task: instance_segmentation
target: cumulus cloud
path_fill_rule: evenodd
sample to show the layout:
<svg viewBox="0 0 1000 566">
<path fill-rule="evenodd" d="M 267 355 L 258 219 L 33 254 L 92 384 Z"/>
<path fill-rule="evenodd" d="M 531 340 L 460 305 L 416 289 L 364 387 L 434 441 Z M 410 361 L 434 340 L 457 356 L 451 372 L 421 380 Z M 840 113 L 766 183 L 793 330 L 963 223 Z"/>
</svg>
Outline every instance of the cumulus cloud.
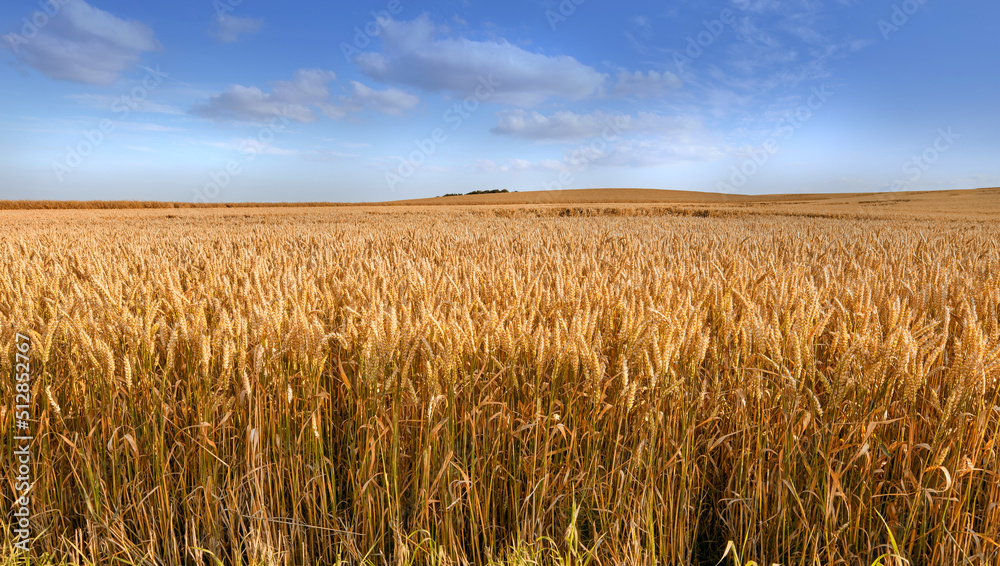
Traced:
<svg viewBox="0 0 1000 566">
<path fill-rule="evenodd" d="M 365 107 L 371 108 L 382 113 L 392 115 L 401 115 L 406 111 L 411 110 L 419 104 L 420 99 L 416 96 L 394 88 L 383 90 L 376 90 L 357 81 L 351 81 L 353 91 L 347 105 L 356 112 Z"/>
<path fill-rule="evenodd" d="M 592 167 L 637 168 L 661 167 L 695 162 L 714 161 L 728 156 L 727 149 L 716 144 L 706 135 L 692 133 L 672 136 L 655 136 L 637 139 L 618 139 L 609 141 L 599 137 L 577 146 L 566 149 L 560 159 L 548 159 L 537 161 L 513 158 L 501 163 L 481 158 L 471 165 L 478 173 L 516 173 L 528 171 L 554 172 L 567 171 L 583 171 Z"/>
<path fill-rule="evenodd" d="M 271 92 L 266 92 L 258 87 L 235 85 L 192 108 L 192 114 L 216 120 L 268 121 L 277 116 L 303 123 L 317 122 L 322 115 L 332 119 L 340 119 L 350 112 L 359 112 L 368 107 L 381 113 L 398 115 L 419 105 L 419 98 L 398 89 L 376 90 L 356 81 L 351 81 L 352 89 L 349 96 L 332 97 L 329 84 L 337 80 L 335 73 L 318 69 L 296 71 L 292 81 L 278 81 L 273 83 Z"/>
<path fill-rule="evenodd" d="M 503 135 L 538 141 L 560 141 L 575 140 L 598 135 L 605 129 L 613 125 L 613 117 L 600 112 L 581 114 L 565 111 L 546 116 L 535 111 L 519 110 L 505 111 L 498 113 L 498 125 L 491 130 L 494 135 Z"/>
<path fill-rule="evenodd" d="M 641 71 L 630 72 L 622 70 L 617 74 L 617 82 L 611 91 L 615 96 L 628 97 L 647 98 L 663 96 L 668 91 L 680 88 L 684 84 L 677 76 L 669 72 L 660 73 L 652 70 L 645 73 Z"/>
<path fill-rule="evenodd" d="M 666 166 L 686 163 L 720 160 L 727 155 L 726 151 L 702 133 L 690 132 L 669 136 L 658 136 L 640 139 L 628 139 L 606 144 L 592 143 L 568 150 L 563 157 L 563 162 L 567 168 L 580 169 L 597 166 L 640 168 Z"/>
<path fill-rule="evenodd" d="M 473 166 L 479 171 L 504 173 L 530 170 L 543 171 L 566 170 L 580 170 L 596 166 L 642 168 L 715 160 L 725 157 L 732 150 L 721 144 L 697 119 L 663 116 L 655 113 L 641 112 L 634 115 L 605 113 L 598 111 L 586 115 L 560 111 L 549 116 L 522 110 L 499 112 L 500 120 L 493 133 L 541 142 L 562 144 L 565 148 L 561 159 L 538 161 L 511 160 L 503 165 L 482 159 Z"/>
<path fill-rule="evenodd" d="M 192 110 L 194 114 L 215 120 L 267 121 L 277 116 L 304 123 L 315 122 L 320 119 L 314 108 L 318 109 L 322 114 L 332 118 L 341 118 L 344 114 L 344 109 L 331 102 L 331 96 L 327 85 L 336 79 L 336 75 L 332 72 L 317 69 L 296 71 L 292 81 L 276 81 L 271 92 L 265 92 L 259 88 L 234 85 L 222 93 L 212 96 L 207 102 L 195 106 Z"/>
<path fill-rule="evenodd" d="M 549 56 L 528 51 L 505 41 L 475 41 L 464 38 L 441 38 L 446 29 L 436 27 L 425 14 L 410 22 L 390 20 L 381 31 L 382 51 L 361 53 L 354 60 L 366 75 L 382 82 L 408 85 L 432 92 L 449 92 L 465 97 L 473 94 L 483 79 L 491 78 L 498 84 L 490 99 L 494 102 L 522 106 L 534 106 L 550 98 L 580 99 L 594 94 L 606 79 L 605 75 L 569 56 Z"/>
<path fill-rule="evenodd" d="M 14 53 L 18 61 L 51 78 L 103 86 L 107 86 L 115 82 L 123 71 L 138 62 L 142 53 L 161 49 L 152 30 L 139 22 L 119 18 L 108 12 L 95 8 L 83 0 L 64 0 L 59 12 L 49 18 L 32 39 L 16 34 L 8 34 L 0 45 Z"/>
<path fill-rule="evenodd" d="M 238 17 L 227 14 L 219 14 L 216 20 L 214 28 L 210 34 L 222 43 L 232 43 L 238 41 L 241 35 L 248 35 L 253 34 L 259 31 L 263 24 L 263 20 L 246 17 Z"/>
<path fill-rule="evenodd" d="M 580 114 L 564 111 L 547 116 L 534 111 L 519 110 L 505 111 L 498 113 L 498 125 L 491 130 L 494 135 L 503 135 L 541 142 L 565 142 L 601 136 L 610 137 L 628 133 L 663 134 L 699 130 L 703 127 L 698 121 L 690 118 L 669 117 L 647 112 L 640 112 L 635 116 L 624 114 L 610 114 L 598 111 L 587 114 Z"/>
</svg>

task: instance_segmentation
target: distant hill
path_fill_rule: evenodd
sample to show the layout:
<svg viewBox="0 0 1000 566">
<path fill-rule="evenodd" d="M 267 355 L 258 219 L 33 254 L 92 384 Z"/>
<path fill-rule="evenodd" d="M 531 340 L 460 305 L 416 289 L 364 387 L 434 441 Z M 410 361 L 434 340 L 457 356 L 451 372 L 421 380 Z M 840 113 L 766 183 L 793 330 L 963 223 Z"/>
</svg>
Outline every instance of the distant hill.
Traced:
<svg viewBox="0 0 1000 566">
<path fill-rule="evenodd" d="M 497 194 L 458 195 L 387 202 L 380 204 L 403 205 L 469 205 L 484 204 L 488 205 L 551 204 L 645 204 L 730 203 L 782 200 L 823 199 L 826 195 L 789 195 L 755 196 L 673 190 L 611 188 L 607 189 L 589 189 L 517 192 Z"/>
<path fill-rule="evenodd" d="M 471 194 L 375 203 L 217 203 L 205 204 L 127 201 L 0 201 L 0 210 L 106 209 L 274 208 L 337 207 L 434 207 L 447 206 L 470 207 L 507 207 L 608 206 L 641 207 L 645 205 L 678 207 L 685 210 L 760 212 L 766 213 L 849 216 L 866 216 L 902 213 L 926 216 L 942 213 L 989 217 L 1000 216 L 1000 188 L 886 193 L 855 193 L 746 195 L 667 190 L 614 188 L 598 189 Z"/>
</svg>

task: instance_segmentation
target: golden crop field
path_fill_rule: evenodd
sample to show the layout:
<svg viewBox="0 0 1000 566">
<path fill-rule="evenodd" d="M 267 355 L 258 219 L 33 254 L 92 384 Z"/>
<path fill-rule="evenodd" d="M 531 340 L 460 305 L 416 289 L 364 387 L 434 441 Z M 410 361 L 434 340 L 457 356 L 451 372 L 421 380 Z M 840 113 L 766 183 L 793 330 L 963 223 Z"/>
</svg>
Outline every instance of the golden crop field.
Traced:
<svg viewBox="0 0 1000 566">
<path fill-rule="evenodd" d="M 686 215 L 667 208 L 647 215 L 639 205 L 605 214 L 559 215 L 538 210 L 442 207 L 32 211 L 0 211 L 0 367 L 4 367 L 1 449 L 9 462 L 17 448 L 18 345 L 29 343 L 30 432 L 32 552 L 43 562 L 85 564 L 584 564 L 743 565 L 1000 564 L 1000 225 L 991 220 L 936 217 L 830 218 L 769 214 Z M 11 542 L 18 518 L 7 513 L 3 530 L 8 564 L 19 560 Z M 1 493 L 5 510 L 15 508 L 14 476 L 10 472 Z"/>
</svg>

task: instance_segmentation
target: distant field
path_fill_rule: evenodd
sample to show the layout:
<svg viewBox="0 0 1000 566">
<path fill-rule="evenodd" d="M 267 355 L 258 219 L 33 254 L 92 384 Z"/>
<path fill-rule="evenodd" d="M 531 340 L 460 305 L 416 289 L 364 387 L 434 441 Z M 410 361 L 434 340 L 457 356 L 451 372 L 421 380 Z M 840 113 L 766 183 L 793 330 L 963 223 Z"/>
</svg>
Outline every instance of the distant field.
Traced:
<svg viewBox="0 0 1000 566">
<path fill-rule="evenodd" d="M 13 403 L 0 409 L 0 453 L 14 454 L 17 435 L 30 432 L 34 552 L 75 564 L 338 565 L 641 565 L 824 564 L 1000 564 L 1000 223 L 996 222 L 998 190 L 893 195 L 746 197 L 693 202 L 688 194 L 643 191 L 519 194 L 434 205 L 117 210 L 0 210 L 0 364 L 4 399 L 27 393 L 27 428 L 15 424 Z M 13 469 L 0 499 L 13 506 Z M 9 513 L 0 523 L 6 541 L 16 523 Z"/>
<path fill-rule="evenodd" d="M 900 213 L 915 214 L 1000 215 L 1000 188 L 984 189 L 887 193 L 742 195 L 642 189 L 600 189 L 532 192 L 446 197 L 399 201 L 385 204 L 400 205 L 441 206 L 472 205 L 509 206 L 631 205 L 670 205 L 682 207 L 676 210 L 695 209 L 724 213 L 746 212 L 776 214 L 813 214 L 847 216 L 882 216 Z"/>
<path fill-rule="evenodd" d="M 718 193 L 648 189 L 608 188 L 610 189 L 591 189 L 517 192 L 496 194 L 453 196 L 397 201 L 388 204 L 448 205 L 461 204 L 481 204 L 502 205 L 525 204 L 637 204 L 728 203 L 802 199 L 799 195 L 760 196 L 748 195 L 730 195 Z M 825 195 L 814 195 L 806 198 L 820 200 L 826 199 Z"/>
<path fill-rule="evenodd" d="M 206 204 L 124 201 L 0 201 L 0 210 L 49 209 L 209 209 L 352 207 L 406 206 L 411 207 L 469 206 L 482 207 L 540 207 L 553 209 L 560 206 L 575 207 L 586 206 L 590 214 L 603 214 L 616 205 L 647 206 L 647 214 L 672 213 L 692 214 L 707 211 L 712 215 L 759 214 L 850 216 L 890 216 L 898 214 L 917 215 L 967 215 L 991 217 L 1000 215 L 1000 187 L 983 189 L 888 193 L 743 195 L 647 189 L 596 189 L 524 192 L 496 194 L 442 197 L 375 203 L 220 203 Z"/>
</svg>

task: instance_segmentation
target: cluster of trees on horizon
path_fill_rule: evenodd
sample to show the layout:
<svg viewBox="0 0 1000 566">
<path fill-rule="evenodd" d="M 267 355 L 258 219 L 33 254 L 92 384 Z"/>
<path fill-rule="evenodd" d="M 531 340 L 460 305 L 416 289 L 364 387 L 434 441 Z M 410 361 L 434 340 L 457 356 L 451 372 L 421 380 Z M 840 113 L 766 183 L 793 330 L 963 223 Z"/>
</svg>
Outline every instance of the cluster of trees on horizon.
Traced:
<svg viewBox="0 0 1000 566">
<path fill-rule="evenodd" d="M 478 195 L 489 194 L 494 194 L 509 193 L 510 191 L 506 189 L 495 189 L 491 190 L 478 190 L 469 192 L 464 195 L 460 193 L 451 193 L 443 195 L 441 198 L 445 197 L 462 196 Z"/>
</svg>

